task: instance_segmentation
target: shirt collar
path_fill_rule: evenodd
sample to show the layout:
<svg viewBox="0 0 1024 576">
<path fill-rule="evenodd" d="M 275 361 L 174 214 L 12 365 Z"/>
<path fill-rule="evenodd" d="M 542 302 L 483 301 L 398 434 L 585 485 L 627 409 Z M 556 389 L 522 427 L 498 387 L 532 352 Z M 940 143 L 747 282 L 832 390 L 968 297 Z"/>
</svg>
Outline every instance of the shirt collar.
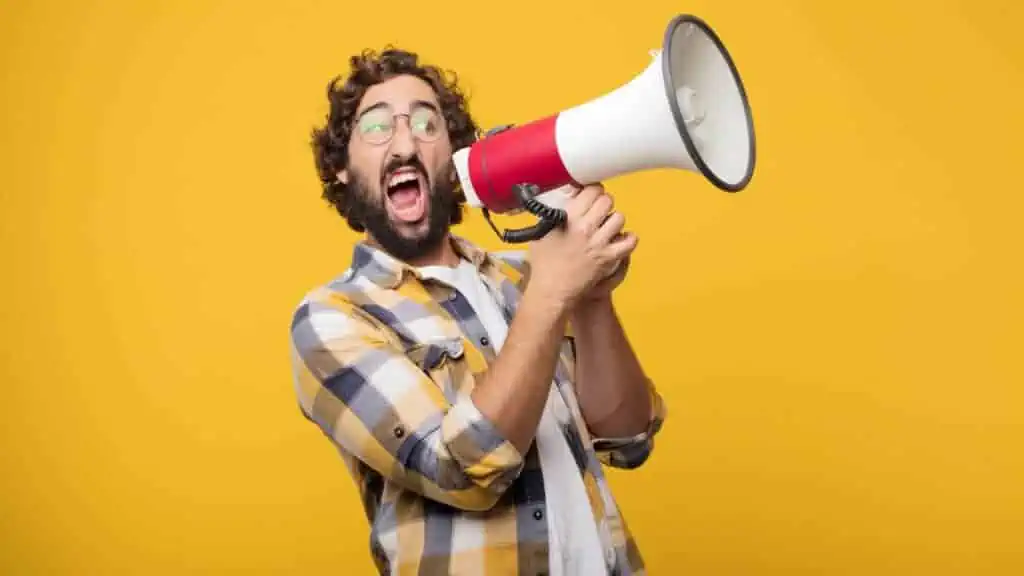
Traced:
<svg viewBox="0 0 1024 576">
<path fill-rule="evenodd" d="M 359 241 L 354 245 L 351 268 L 354 275 L 362 275 L 376 284 L 386 288 L 396 288 L 410 276 L 421 281 L 422 277 L 416 268 L 398 259 L 381 249 L 371 245 L 364 241 Z M 465 239 L 455 235 L 450 235 L 450 241 L 457 254 L 471 263 L 483 274 L 493 276 L 500 268 L 491 255 L 484 250 Z"/>
</svg>

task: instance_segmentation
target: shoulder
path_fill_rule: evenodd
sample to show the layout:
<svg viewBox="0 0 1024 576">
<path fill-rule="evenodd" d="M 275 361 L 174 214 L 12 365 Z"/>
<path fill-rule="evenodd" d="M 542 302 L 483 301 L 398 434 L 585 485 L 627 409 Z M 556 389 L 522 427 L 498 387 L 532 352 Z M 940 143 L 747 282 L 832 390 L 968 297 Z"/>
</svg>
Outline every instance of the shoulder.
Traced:
<svg viewBox="0 0 1024 576">
<path fill-rule="evenodd" d="M 301 350 L 319 345 L 327 340 L 357 336 L 363 337 L 374 330 L 373 323 L 368 320 L 368 316 L 358 304 L 365 296 L 366 289 L 350 269 L 327 282 L 308 290 L 291 310 L 290 335 L 294 345 Z"/>
</svg>

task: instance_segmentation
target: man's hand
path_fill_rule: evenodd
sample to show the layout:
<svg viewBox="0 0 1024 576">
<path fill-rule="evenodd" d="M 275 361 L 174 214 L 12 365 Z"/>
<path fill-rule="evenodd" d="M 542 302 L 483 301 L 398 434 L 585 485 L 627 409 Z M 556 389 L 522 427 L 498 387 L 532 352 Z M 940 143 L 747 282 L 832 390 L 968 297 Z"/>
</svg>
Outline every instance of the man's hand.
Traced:
<svg viewBox="0 0 1024 576">
<path fill-rule="evenodd" d="M 626 270 L 623 264 L 636 247 L 637 237 L 630 233 L 623 233 L 624 217 L 619 213 L 612 211 L 613 202 L 600 183 L 584 187 L 572 193 L 566 203 L 567 221 L 563 228 L 554 230 L 543 238 L 532 243 L 530 259 L 533 271 L 530 284 L 541 287 L 542 292 L 570 309 L 585 300 L 607 293 L 621 282 Z"/>
<path fill-rule="evenodd" d="M 630 255 L 627 256 L 621 260 L 613 273 L 599 282 L 581 298 L 579 305 L 586 305 L 610 299 L 612 293 L 617 287 L 621 285 L 627 275 L 630 262 Z"/>
<path fill-rule="evenodd" d="M 624 223 L 624 218 L 621 213 L 613 212 L 614 200 L 604 189 L 600 184 L 593 187 L 599 190 L 598 199 L 603 196 L 606 200 L 601 200 L 608 203 L 608 214 L 607 219 L 616 218 L 616 225 L 619 230 L 614 239 L 621 239 L 628 235 L 633 240 L 633 248 L 622 258 L 618 261 L 612 273 L 602 279 L 581 297 L 580 305 L 587 305 L 609 299 L 613 291 L 622 284 L 627 275 L 632 253 L 638 244 L 638 239 L 635 233 L 623 233 Z"/>
</svg>

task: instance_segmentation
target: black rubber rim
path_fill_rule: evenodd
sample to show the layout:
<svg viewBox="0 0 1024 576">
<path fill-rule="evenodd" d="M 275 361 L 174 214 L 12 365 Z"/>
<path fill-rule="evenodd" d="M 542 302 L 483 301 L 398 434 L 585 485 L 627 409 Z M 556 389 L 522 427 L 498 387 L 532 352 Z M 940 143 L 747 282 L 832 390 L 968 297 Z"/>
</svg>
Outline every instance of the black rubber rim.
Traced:
<svg viewBox="0 0 1024 576">
<path fill-rule="evenodd" d="M 684 14 L 675 16 L 667 27 L 663 41 L 662 62 L 666 95 L 679 133 L 689 154 L 702 174 L 716 186 L 728 192 L 736 192 L 745 188 L 752 178 L 756 161 L 756 149 L 753 119 L 746 91 L 734 62 L 720 38 L 705 21 L 693 15 Z M 688 23 L 693 24 L 700 28 L 717 47 L 727 64 L 740 95 L 746 117 L 746 121 L 749 138 L 749 161 L 747 171 L 743 178 L 733 184 L 724 181 L 715 174 L 700 156 L 697 149 L 688 132 L 676 97 L 670 63 L 673 37 L 677 27 Z"/>
</svg>

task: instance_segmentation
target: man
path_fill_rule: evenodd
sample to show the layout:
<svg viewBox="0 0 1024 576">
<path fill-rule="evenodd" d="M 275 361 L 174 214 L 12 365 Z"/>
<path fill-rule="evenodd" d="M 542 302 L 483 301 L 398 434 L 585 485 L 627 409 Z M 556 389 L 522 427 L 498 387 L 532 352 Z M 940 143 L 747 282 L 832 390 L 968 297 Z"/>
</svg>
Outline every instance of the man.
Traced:
<svg viewBox="0 0 1024 576">
<path fill-rule="evenodd" d="M 610 294 L 623 280 L 638 238 L 623 231 L 623 219 L 599 185 L 582 188 L 567 202 L 568 225 L 531 244 L 527 253 L 491 254 L 449 231 L 460 220 L 463 201 L 451 159 L 453 151 L 474 141 L 478 132 L 456 82 L 408 51 L 390 50 L 353 56 L 348 80 L 334 79 L 328 90 L 330 109 L 325 125 L 313 131 L 313 149 L 326 200 L 366 239 L 356 244 L 350 268 L 339 278 L 310 292 L 296 310 L 291 329 L 297 393 L 303 413 L 334 443 L 356 479 L 371 528 L 371 552 L 382 574 L 643 574 L 642 560 L 610 491 L 601 465 L 632 469 L 645 462 L 666 413 L 661 398 L 643 372 L 616 317 Z"/>
</svg>

